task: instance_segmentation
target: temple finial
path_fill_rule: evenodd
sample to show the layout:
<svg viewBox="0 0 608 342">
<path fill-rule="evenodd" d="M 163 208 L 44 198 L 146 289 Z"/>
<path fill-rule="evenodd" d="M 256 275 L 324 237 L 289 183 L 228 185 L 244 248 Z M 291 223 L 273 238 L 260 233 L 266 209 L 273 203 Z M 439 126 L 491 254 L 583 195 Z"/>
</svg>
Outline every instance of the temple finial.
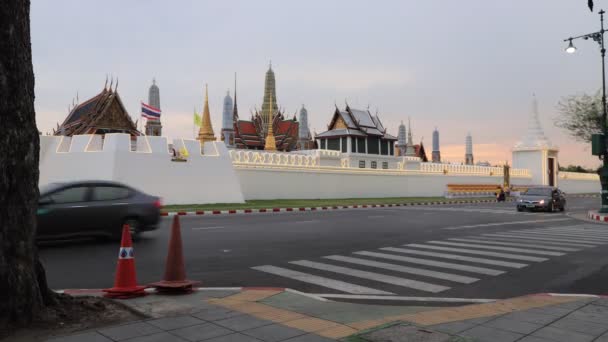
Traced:
<svg viewBox="0 0 608 342">
<path fill-rule="evenodd" d="M 113 83 L 113 74 L 111 77 L 109 89 L 111 91 Z"/>
<path fill-rule="evenodd" d="M 104 90 L 108 89 L 107 88 L 108 80 L 108 74 L 106 74 L 106 77 L 104 85 Z"/>
<path fill-rule="evenodd" d="M 117 91 L 118 83 L 118 78 L 117 76 L 117 80 L 114 90 L 115 93 Z"/>
<path fill-rule="evenodd" d="M 155 77 L 154 76 L 152 81 L 153 83 L 154 86 L 156 83 Z"/>
<path fill-rule="evenodd" d="M 272 62 L 273 61 L 269 60 L 269 70 L 272 70 Z"/>
</svg>

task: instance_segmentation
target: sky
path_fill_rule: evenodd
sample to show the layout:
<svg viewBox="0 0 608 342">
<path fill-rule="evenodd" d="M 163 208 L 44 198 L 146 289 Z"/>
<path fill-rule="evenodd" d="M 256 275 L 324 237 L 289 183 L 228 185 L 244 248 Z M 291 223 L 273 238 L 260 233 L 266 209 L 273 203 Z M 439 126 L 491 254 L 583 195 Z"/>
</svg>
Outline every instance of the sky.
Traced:
<svg viewBox="0 0 608 342">
<path fill-rule="evenodd" d="M 459 162 L 464 160 L 466 133 L 470 132 L 473 138 L 475 160 L 496 163 L 510 160 L 512 146 L 525 134 L 533 93 L 539 101 L 541 123 L 549 139 L 560 148 L 560 165 L 577 164 L 595 168 L 600 162 L 591 153 L 589 144 L 577 142 L 554 125 L 557 104 L 563 96 L 595 92 L 602 86 L 599 47 L 592 41 L 576 40 L 577 54 L 565 54 L 563 38 L 599 31 L 599 15 L 589 11 L 584 0 L 512 0 L 504 1 L 470 0 L 453 1 L 385 0 L 310 0 L 306 1 L 250 0 L 199 1 L 123 0 L 86 1 L 78 0 L 31 0 L 31 25 L 33 60 L 36 81 L 35 102 L 38 128 L 45 134 L 64 120 L 77 93 L 81 102 L 101 92 L 107 75 L 119 80 L 118 91 L 133 120 L 139 119 L 140 101 L 147 101 L 148 89 L 154 77 L 160 89 L 163 136 L 193 138 L 193 110 L 201 111 L 204 98 L 204 84 L 208 84 L 211 115 L 214 131 L 219 136 L 223 101 L 227 91 L 234 92 L 234 72 L 238 74 L 238 104 L 240 116 L 245 118 L 262 105 L 264 78 L 270 60 L 276 77 L 278 104 L 290 115 L 299 111 L 303 103 L 308 110 L 310 130 L 319 133 L 326 130 L 336 105 L 343 108 L 344 104 L 378 113 L 389 133 L 396 135 L 399 123 L 410 118 L 415 142 L 422 140 L 430 152 L 432 131 L 436 126 L 440 132 L 441 152 L 444 160 Z M 608 0 L 596 0 L 596 10 L 608 4 Z"/>
</svg>

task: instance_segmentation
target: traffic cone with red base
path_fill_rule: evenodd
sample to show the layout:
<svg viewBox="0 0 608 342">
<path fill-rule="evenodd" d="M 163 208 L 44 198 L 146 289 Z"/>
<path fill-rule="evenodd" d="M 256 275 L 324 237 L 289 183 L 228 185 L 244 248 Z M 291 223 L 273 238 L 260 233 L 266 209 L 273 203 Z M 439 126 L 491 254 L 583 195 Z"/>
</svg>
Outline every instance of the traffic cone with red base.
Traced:
<svg viewBox="0 0 608 342">
<path fill-rule="evenodd" d="M 135 261 L 129 225 L 124 224 L 122 233 L 121 246 L 119 251 L 118 260 L 115 277 L 114 287 L 108 289 L 104 289 L 105 297 L 120 299 L 127 299 L 146 295 L 145 286 L 138 286 L 136 279 Z"/>
<path fill-rule="evenodd" d="M 187 281 L 185 269 L 181 235 L 181 230 L 179 220 L 179 216 L 175 214 L 173 221 L 169 245 L 169 249 L 166 261 L 165 273 L 162 281 L 151 284 L 148 286 L 156 288 L 159 292 L 179 294 L 180 293 L 188 293 L 192 291 L 194 285 L 200 284 L 199 282 L 188 280 Z"/>
</svg>

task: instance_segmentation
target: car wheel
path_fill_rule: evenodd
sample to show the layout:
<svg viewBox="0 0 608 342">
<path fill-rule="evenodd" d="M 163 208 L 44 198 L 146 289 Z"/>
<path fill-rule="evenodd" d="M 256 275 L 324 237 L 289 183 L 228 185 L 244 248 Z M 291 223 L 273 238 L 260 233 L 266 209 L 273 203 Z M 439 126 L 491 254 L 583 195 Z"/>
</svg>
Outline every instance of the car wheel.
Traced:
<svg viewBox="0 0 608 342">
<path fill-rule="evenodd" d="M 123 225 L 121 225 L 121 231 L 120 235 L 122 236 L 122 228 L 125 224 L 129 225 L 130 232 L 131 234 L 131 238 L 134 240 L 138 238 L 141 232 L 141 225 L 139 221 L 135 218 L 127 218 L 123 223 Z"/>
<path fill-rule="evenodd" d="M 559 210 L 561 211 L 559 212 L 564 212 L 565 210 L 565 205 L 562 205 Z"/>
<path fill-rule="evenodd" d="M 517 211 L 519 212 L 523 212 L 523 208 L 517 207 Z"/>
</svg>

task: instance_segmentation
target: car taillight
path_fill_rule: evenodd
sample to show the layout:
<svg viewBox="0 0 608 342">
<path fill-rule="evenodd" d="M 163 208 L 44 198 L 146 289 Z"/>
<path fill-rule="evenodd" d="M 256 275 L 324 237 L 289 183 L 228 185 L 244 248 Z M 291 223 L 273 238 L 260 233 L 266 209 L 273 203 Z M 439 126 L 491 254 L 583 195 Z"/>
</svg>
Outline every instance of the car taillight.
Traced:
<svg viewBox="0 0 608 342">
<path fill-rule="evenodd" d="M 160 199 L 158 199 L 154 202 L 154 206 L 160 209 L 162 207 L 162 203 Z"/>
</svg>

